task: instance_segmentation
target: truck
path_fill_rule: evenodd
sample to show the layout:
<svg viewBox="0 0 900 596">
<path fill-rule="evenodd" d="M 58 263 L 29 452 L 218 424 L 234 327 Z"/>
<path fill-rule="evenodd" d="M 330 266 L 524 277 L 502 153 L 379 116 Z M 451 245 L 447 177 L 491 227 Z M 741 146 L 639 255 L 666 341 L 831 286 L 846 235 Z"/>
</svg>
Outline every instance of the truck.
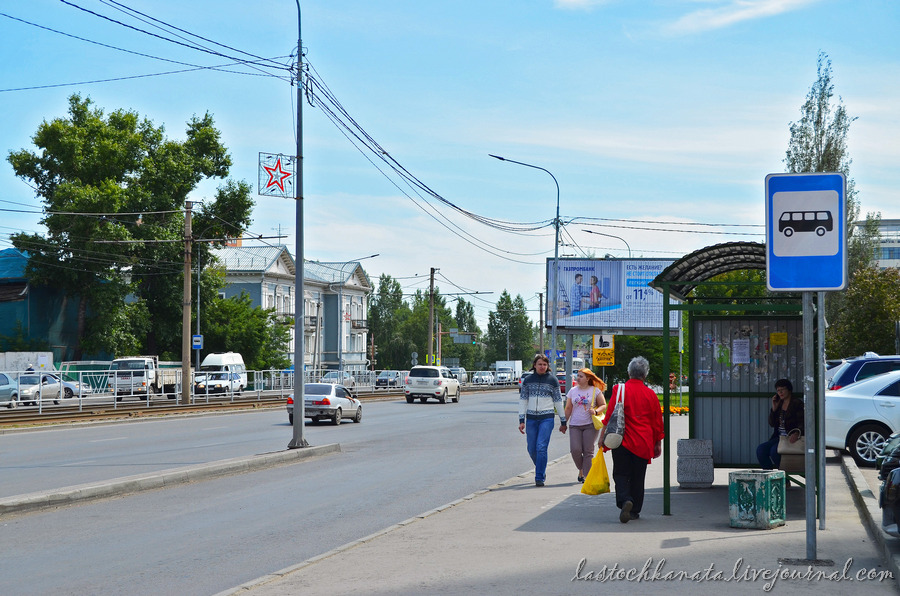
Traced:
<svg viewBox="0 0 900 596">
<path fill-rule="evenodd" d="M 121 401 L 125 395 L 139 395 L 148 400 L 152 394 L 167 393 L 173 400 L 181 387 L 181 372 L 180 363 L 160 363 L 157 356 L 133 356 L 114 359 L 110 365 L 108 383 L 109 390 L 116 395 L 116 401 Z M 171 367 L 177 364 L 178 368 Z"/>
<path fill-rule="evenodd" d="M 522 360 L 509 360 L 507 361 L 497 361 L 495 364 L 495 383 L 500 384 L 509 384 L 516 383 L 522 374 Z"/>
</svg>

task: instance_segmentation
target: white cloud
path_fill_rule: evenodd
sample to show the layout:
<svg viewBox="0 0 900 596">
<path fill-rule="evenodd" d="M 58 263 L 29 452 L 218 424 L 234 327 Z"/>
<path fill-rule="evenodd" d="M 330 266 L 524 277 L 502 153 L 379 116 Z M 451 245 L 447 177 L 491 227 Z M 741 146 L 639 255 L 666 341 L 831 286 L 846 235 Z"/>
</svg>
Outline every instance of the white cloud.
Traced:
<svg viewBox="0 0 900 596">
<path fill-rule="evenodd" d="M 554 5 L 558 8 L 569 10 L 589 10 L 596 6 L 607 4 L 611 1 L 609 0 L 555 0 Z"/>
<path fill-rule="evenodd" d="M 678 35 L 687 35 L 727 27 L 745 21 L 769 17 L 796 10 L 821 1 L 822 0 L 730 0 L 716 8 L 699 10 L 685 15 L 663 29 L 668 33 Z"/>
</svg>

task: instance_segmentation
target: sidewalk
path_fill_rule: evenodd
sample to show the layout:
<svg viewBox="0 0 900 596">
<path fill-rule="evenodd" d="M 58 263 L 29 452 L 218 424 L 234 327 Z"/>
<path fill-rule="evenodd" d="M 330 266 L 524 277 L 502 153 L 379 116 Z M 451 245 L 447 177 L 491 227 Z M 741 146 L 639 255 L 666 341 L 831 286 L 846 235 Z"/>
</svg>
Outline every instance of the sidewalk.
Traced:
<svg viewBox="0 0 900 596">
<path fill-rule="evenodd" d="M 648 468 L 646 501 L 640 519 L 621 525 L 613 495 L 582 496 L 569 456 L 550 463 L 546 487 L 535 488 L 531 471 L 305 562 L 219 594 L 258 596 L 297 594 L 342 595 L 355 592 L 370 595 L 469 594 L 595 594 L 608 591 L 666 595 L 690 590 L 692 594 L 860 594 L 899 594 L 897 565 L 883 565 L 880 545 L 870 537 L 855 501 L 869 487 L 857 488 L 853 482 L 855 466 L 846 475 L 841 457 L 828 458 L 826 468 L 827 497 L 826 530 L 817 530 L 817 560 L 833 560 L 833 565 L 812 567 L 787 560 L 806 558 L 805 492 L 801 487 L 787 490 L 787 525 L 771 530 L 734 529 L 729 526 L 727 469 L 717 469 L 713 489 L 680 490 L 674 480 L 676 466 L 672 466 L 671 516 L 663 516 L 662 467 L 657 460 Z M 863 577 L 872 570 L 875 580 Z M 612 469 L 611 456 L 607 454 L 607 466 Z M 804 578 L 787 578 L 792 572 Z"/>
</svg>

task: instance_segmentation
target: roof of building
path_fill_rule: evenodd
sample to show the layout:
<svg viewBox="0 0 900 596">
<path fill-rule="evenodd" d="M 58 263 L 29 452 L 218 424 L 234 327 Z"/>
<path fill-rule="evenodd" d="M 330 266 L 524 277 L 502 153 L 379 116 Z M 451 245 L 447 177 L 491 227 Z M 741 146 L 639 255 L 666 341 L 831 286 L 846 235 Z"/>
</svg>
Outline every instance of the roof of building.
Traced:
<svg viewBox="0 0 900 596">
<path fill-rule="evenodd" d="M 25 269 L 28 259 L 27 254 L 15 248 L 0 250 L 0 280 L 9 281 L 21 281 L 25 279 Z"/>
<path fill-rule="evenodd" d="M 229 273 L 261 273 L 271 271 L 279 259 L 284 258 L 290 274 L 296 276 L 296 263 L 285 245 L 273 246 L 246 246 L 236 247 L 228 246 L 214 249 L 210 251 Z M 340 262 L 326 262 L 305 260 L 303 273 L 305 280 L 328 284 L 356 285 L 366 289 L 372 289 L 372 283 L 358 261 Z"/>
<path fill-rule="evenodd" d="M 227 271 L 235 273 L 258 273 L 270 271 L 279 259 L 284 258 L 287 268 L 292 275 L 296 274 L 295 262 L 290 253 L 284 245 L 272 245 L 270 246 L 245 246 L 235 247 L 229 246 L 213 249 L 209 252 L 224 266 Z"/>
</svg>

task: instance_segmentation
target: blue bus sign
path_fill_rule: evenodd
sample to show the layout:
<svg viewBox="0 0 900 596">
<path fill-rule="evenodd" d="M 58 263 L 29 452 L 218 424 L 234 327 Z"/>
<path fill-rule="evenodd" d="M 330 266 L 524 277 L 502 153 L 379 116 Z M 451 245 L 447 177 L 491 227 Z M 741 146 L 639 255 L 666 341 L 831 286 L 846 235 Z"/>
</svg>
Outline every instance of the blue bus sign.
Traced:
<svg viewBox="0 0 900 596">
<path fill-rule="evenodd" d="M 846 182 L 842 173 L 801 173 L 797 174 L 771 174 L 766 177 L 766 264 L 768 289 L 772 291 L 833 291 L 845 289 L 847 281 Z"/>
</svg>

